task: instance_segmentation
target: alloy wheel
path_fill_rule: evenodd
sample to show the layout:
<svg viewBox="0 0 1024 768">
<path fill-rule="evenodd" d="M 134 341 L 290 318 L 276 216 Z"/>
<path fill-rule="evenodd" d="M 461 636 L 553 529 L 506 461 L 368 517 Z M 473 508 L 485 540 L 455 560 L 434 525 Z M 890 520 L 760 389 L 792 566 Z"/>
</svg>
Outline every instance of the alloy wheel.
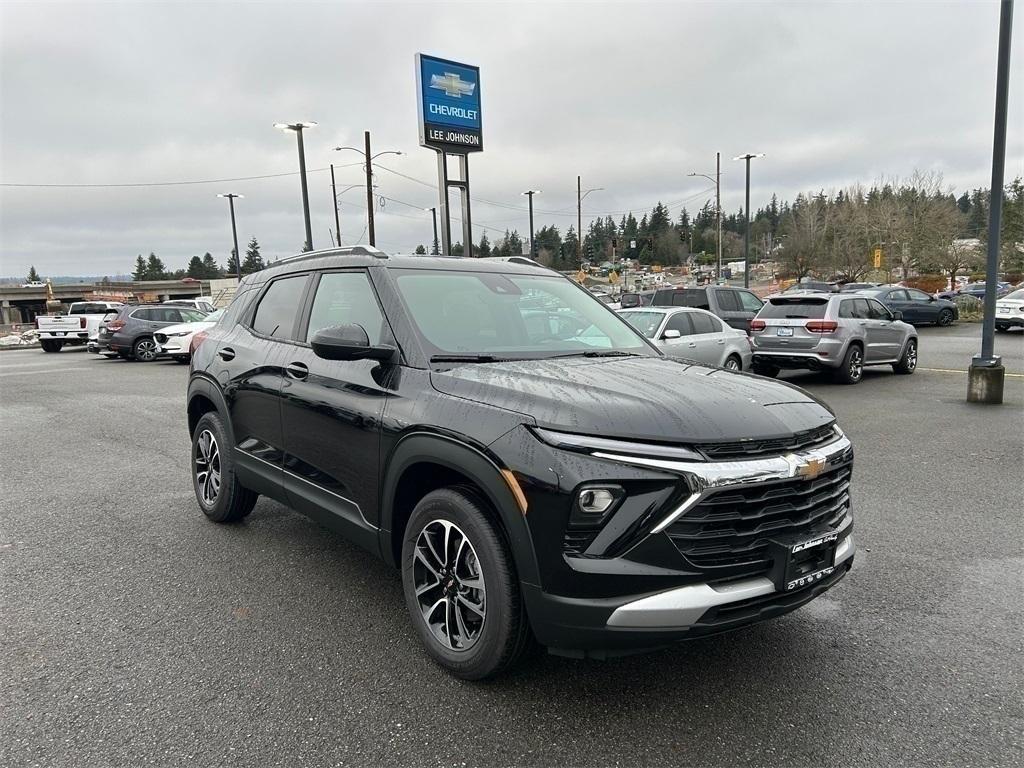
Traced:
<svg viewBox="0 0 1024 768">
<path fill-rule="evenodd" d="M 472 647 L 480 637 L 486 615 L 486 591 L 481 566 L 475 550 L 465 533 L 456 525 L 448 520 L 436 519 L 427 524 L 420 532 L 415 545 L 413 572 L 415 594 L 423 620 L 435 639 L 446 648 L 455 651 L 465 651 Z"/>
<path fill-rule="evenodd" d="M 859 349 L 855 348 L 851 351 L 849 367 L 849 376 L 852 381 L 859 381 L 862 375 L 863 369 L 863 362 L 862 355 Z"/>
<path fill-rule="evenodd" d="M 917 361 L 917 345 L 915 341 L 912 340 L 908 342 L 908 346 L 906 354 L 906 367 L 909 371 L 913 371 L 916 367 Z"/>
<path fill-rule="evenodd" d="M 157 354 L 157 350 L 156 343 L 149 339 L 143 339 L 136 344 L 135 351 L 135 355 L 139 360 L 147 362 L 154 360 Z"/>
<path fill-rule="evenodd" d="M 740 370 L 740 364 L 735 358 L 731 357 L 725 361 L 724 369 L 729 370 L 733 371 Z"/>
<path fill-rule="evenodd" d="M 194 471 L 200 499 L 205 506 L 211 507 L 216 503 L 221 483 L 221 465 L 218 445 L 216 439 L 210 430 L 203 430 L 197 440 L 194 462 Z"/>
</svg>

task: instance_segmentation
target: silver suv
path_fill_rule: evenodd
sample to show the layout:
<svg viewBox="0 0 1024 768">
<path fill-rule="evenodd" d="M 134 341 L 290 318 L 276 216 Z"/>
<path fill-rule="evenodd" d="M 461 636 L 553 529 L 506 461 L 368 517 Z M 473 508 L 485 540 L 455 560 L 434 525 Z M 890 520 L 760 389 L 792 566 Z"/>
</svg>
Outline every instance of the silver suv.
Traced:
<svg viewBox="0 0 1024 768">
<path fill-rule="evenodd" d="M 773 377 L 782 369 L 806 369 L 831 372 L 834 379 L 844 384 L 855 384 L 861 380 L 864 366 L 890 364 L 897 374 L 913 374 L 917 364 L 918 346 L 917 333 L 914 327 L 902 321 L 900 312 L 892 312 L 874 298 L 863 296 L 810 292 L 771 295 L 752 323 L 753 373 Z"/>
</svg>

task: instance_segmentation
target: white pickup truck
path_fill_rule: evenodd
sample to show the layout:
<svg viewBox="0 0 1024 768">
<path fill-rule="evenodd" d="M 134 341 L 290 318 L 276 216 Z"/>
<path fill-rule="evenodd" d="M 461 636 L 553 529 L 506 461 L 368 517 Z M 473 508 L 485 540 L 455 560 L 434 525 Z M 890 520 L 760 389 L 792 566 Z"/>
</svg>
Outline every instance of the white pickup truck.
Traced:
<svg viewBox="0 0 1024 768">
<path fill-rule="evenodd" d="M 100 324 L 107 315 L 117 311 L 123 304 L 116 302 L 94 301 L 71 303 L 68 315 L 52 315 L 36 317 L 36 324 L 42 349 L 47 353 L 59 352 L 64 345 L 84 345 L 91 339 L 97 339 Z"/>
</svg>

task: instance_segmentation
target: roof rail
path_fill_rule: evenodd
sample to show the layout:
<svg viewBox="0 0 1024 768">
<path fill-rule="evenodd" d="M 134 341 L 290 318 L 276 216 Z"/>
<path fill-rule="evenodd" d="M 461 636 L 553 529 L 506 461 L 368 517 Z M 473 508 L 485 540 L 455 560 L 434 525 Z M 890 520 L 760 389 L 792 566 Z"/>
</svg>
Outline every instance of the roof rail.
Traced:
<svg viewBox="0 0 1024 768">
<path fill-rule="evenodd" d="M 277 264 L 288 263 L 303 259 L 320 257 L 332 255 L 359 255 L 370 256 L 380 259 L 388 259 L 388 254 L 372 246 L 354 245 L 356 246 L 349 246 L 333 247 L 319 250 L 307 251 L 280 259 L 270 265 L 273 266 Z"/>
</svg>

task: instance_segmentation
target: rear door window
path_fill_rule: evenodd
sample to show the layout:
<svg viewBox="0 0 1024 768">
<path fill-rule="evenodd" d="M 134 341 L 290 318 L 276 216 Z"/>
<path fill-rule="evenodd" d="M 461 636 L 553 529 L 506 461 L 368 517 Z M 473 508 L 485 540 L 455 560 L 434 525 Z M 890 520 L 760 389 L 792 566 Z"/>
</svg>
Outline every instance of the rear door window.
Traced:
<svg viewBox="0 0 1024 768">
<path fill-rule="evenodd" d="M 307 274 L 275 280 L 271 283 L 258 304 L 252 322 L 252 329 L 257 333 L 268 337 L 282 339 L 291 339 L 294 335 L 299 306 L 306 286 Z"/>
<path fill-rule="evenodd" d="M 715 294 L 720 311 L 741 311 L 742 309 L 739 297 L 737 292 L 729 290 L 716 290 Z"/>
<path fill-rule="evenodd" d="M 825 315 L 828 299 L 824 297 L 802 297 L 797 299 L 783 298 L 772 299 L 767 302 L 760 311 L 758 317 L 762 319 L 822 319 Z"/>
<path fill-rule="evenodd" d="M 688 315 L 693 326 L 695 335 L 715 333 L 721 332 L 721 327 L 715 318 L 705 314 L 695 312 Z"/>
</svg>

